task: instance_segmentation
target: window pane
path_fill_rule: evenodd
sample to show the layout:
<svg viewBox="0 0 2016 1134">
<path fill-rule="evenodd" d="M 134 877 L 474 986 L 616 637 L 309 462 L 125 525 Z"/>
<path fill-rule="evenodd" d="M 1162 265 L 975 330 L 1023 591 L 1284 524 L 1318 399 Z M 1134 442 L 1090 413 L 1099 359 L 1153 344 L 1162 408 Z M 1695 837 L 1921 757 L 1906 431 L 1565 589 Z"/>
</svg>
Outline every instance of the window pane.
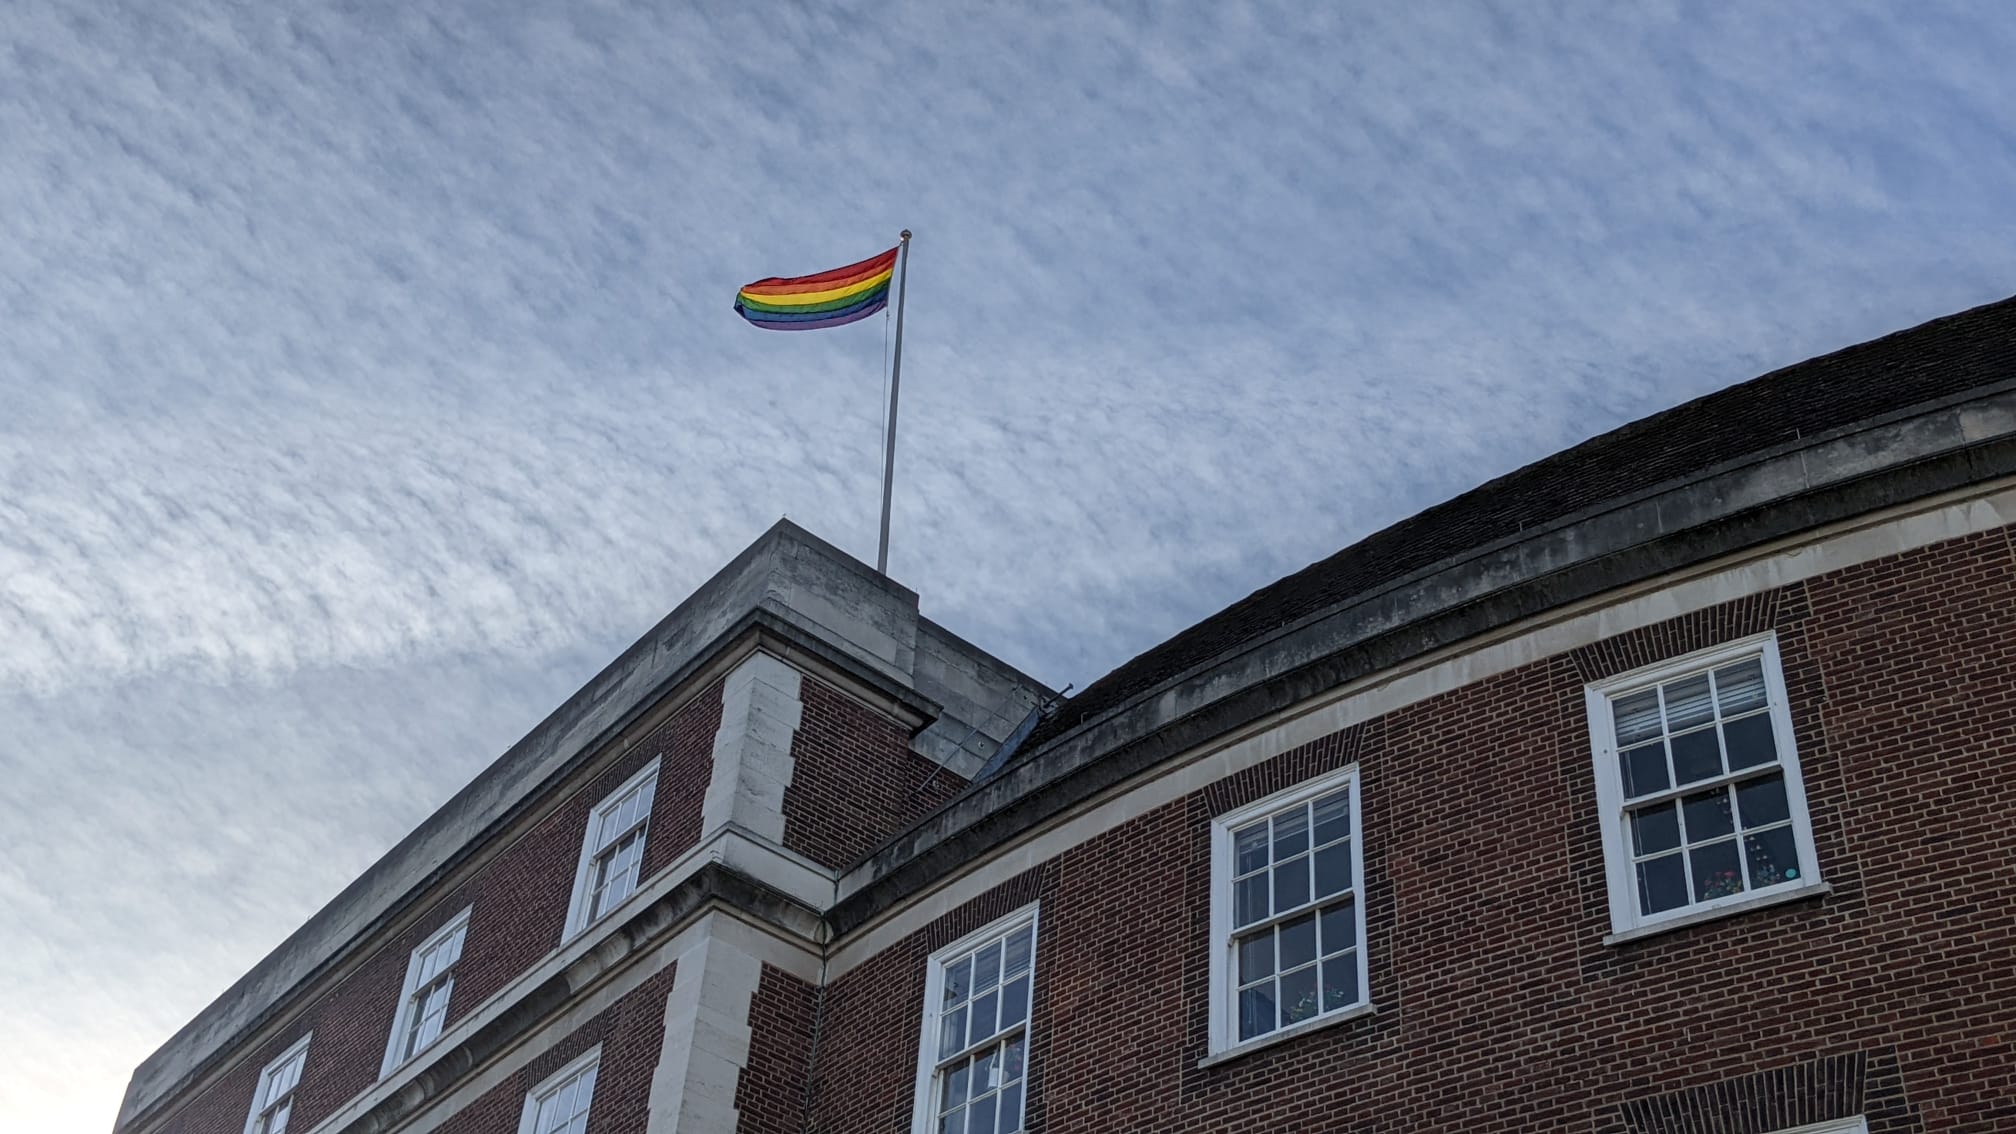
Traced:
<svg viewBox="0 0 2016 1134">
<path fill-rule="evenodd" d="M 942 1116 L 940 1120 L 939 1134 L 963 1134 L 965 1112 L 964 1109 Z"/>
<path fill-rule="evenodd" d="M 1716 776 L 1722 773 L 1719 742 L 1716 728 L 1711 727 L 1670 738 L 1676 784 L 1685 784 Z"/>
<path fill-rule="evenodd" d="M 950 1006 L 964 1000 L 970 992 L 971 960 L 967 958 L 959 961 L 946 970 L 942 1006 Z"/>
<path fill-rule="evenodd" d="M 999 1048 L 993 1048 L 977 1056 L 974 1061 L 969 1087 L 970 1094 L 975 1097 L 993 1090 L 1000 1084 Z"/>
<path fill-rule="evenodd" d="M 1276 1025 L 1273 986 L 1271 982 L 1239 992 L 1240 1023 L 1239 1034 L 1242 1040 L 1273 1030 Z"/>
<path fill-rule="evenodd" d="M 1022 1129 L 1022 1105 L 1023 1083 L 1017 1082 L 1003 1090 L 1000 1102 L 998 1128 L 999 1134 L 1014 1134 Z"/>
<path fill-rule="evenodd" d="M 1739 784 L 1736 790 L 1743 823 L 1746 828 L 1756 828 L 1789 819 L 1789 807 L 1786 795 L 1784 777 L 1781 772 Z"/>
<path fill-rule="evenodd" d="M 1359 999 L 1357 961 L 1357 953 L 1354 950 L 1326 960 L 1322 963 L 1323 1011 L 1330 1011 L 1356 1003 Z"/>
<path fill-rule="evenodd" d="M 1694 880 L 1694 895 L 1696 900 L 1704 901 L 1742 892 L 1744 885 L 1738 861 L 1736 844 L 1733 839 L 1694 848 L 1689 852 Z"/>
<path fill-rule="evenodd" d="M 1308 816 L 1306 808 L 1298 807 L 1291 812 L 1274 816 L 1274 843 L 1273 858 L 1275 862 L 1280 862 L 1308 850 Z"/>
<path fill-rule="evenodd" d="M 1618 699 L 1612 704 L 1616 724 L 1617 744 L 1620 749 L 1660 736 L 1663 730 L 1660 715 L 1657 689 L 1651 689 Z"/>
<path fill-rule="evenodd" d="M 1620 752 L 1620 767 L 1625 795 L 1630 798 L 1666 789 L 1669 785 L 1665 744 L 1662 740 Z"/>
<path fill-rule="evenodd" d="M 1270 913 L 1268 883 L 1269 875 L 1264 872 L 1251 878 L 1235 883 L 1235 925 L 1246 925 L 1265 918 Z"/>
<path fill-rule="evenodd" d="M 424 1025 L 424 1017 L 417 1012 L 413 1012 L 405 1030 L 400 1047 L 398 1058 L 402 1061 L 409 1058 L 421 1049 L 423 1042 L 421 1035 Z"/>
<path fill-rule="evenodd" d="M 1347 789 L 1318 799 L 1314 804 L 1315 844 L 1320 846 L 1348 836 L 1351 832 L 1350 823 L 1349 790 Z"/>
<path fill-rule="evenodd" d="M 1274 912 L 1281 912 L 1306 903 L 1310 897 L 1310 858 L 1304 857 L 1276 867 L 1273 872 L 1274 884 Z"/>
<path fill-rule="evenodd" d="M 1318 851 L 1315 855 L 1315 896 L 1321 898 L 1344 892 L 1352 887 L 1351 853 L 1352 843 L 1347 840 Z"/>
<path fill-rule="evenodd" d="M 1281 1022 L 1283 1026 L 1313 1017 L 1318 1013 L 1320 1007 L 1318 989 L 1318 973 L 1315 965 L 1281 976 Z"/>
<path fill-rule="evenodd" d="M 1237 945 L 1238 971 L 1238 984 L 1246 985 L 1274 973 L 1274 931 L 1270 928 L 1240 939 Z"/>
<path fill-rule="evenodd" d="M 1721 716 L 1728 717 L 1762 707 L 1766 704 L 1765 684 L 1760 659 L 1752 659 L 1724 667 L 1715 672 L 1715 684 Z"/>
<path fill-rule="evenodd" d="M 1025 974 L 1003 987 L 1000 1027 L 1004 1029 L 1022 1021 L 1027 1014 L 1030 979 Z"/>
<path fill-rule="evenodd" d="M 1796 880 L 1800 877 L 1795 840 L 1790 826 L 1781 826 L 1763 832 L 1746 835 L 1744 841 L 1752 886 L 1765 887 Z"/>
<path fill-rule="evenodd" d="M 1709 791 L 1687 796 L 1684 801 L 1684 813 L 1686 836 L 1691 843 L 1732 834 L 1734 829 L 1729 793 L 1727 787 L 1718 787 Z"/>
<path fill-rule="evenodd" d="M 1282 969 L 1291 969 L 1314 960 L 1317 955 L 1317 937 L 1316 914 L 1304 915 L 1282 924 L 1279 928 L 1279 964 Z"/>
<path fill-rule="evenodd" d="M 551 1097 L 550 1104 L 554 1130 L 562 1128 L 571 1116 L 576 1086 L 576 1081 L 569 1081 L 558 1089 Z"/>
<path fill-rule="evenodd" d="M 945 1074 L 940 1108 L 941 1112 L 961 1106 L 967 1101 L 970 1072 L 970 1061 L 962 1060 Z"/>
<path fill-rule="evenodd" d="M 1355 903 L 1347 900 L 1324 909 L 1320 915 L 1321 951 L 1326 955 L 1354 946 L 1356 942 Z"/>
<path fill-rule="evenodd" d="M 1708 675 L 1704 673 L 1672 683 L 1662 687 L 1665 700 L 1667 728 L 1670 732 L 1677 732 L 1713 720 L 1714 712 Z"/>
<path fill-rule="evenodd" d="M 439 1036 L 445 1017 L 445 1004 L 442 1011 L 431 1011 L 422 1016 L 416 1029 L 409 1054 L 424 1048 L 434 1042 Z"/>
<path fill-rule="evenodd" d="M 289 1060 L 274 1076 L 274 1087 L 268 1098 L 269 1102 L 273 1099 L 290 1092 L 298 1084 L 305 1059 L 305 1053 Z"/>
<path fill-rule="evenodd" d="M 1235 832 L 1235 874 L 1244 875 L 1264 867 L 1268 862 L 1269 828 L 1267 821 L 1263 820 Z"/>
<path fill-rule="evenodd" d="M 969 1110 L 967 1118 L 967 1134 L 995 1134 L 996 1099 L 993 1095 L 974 1103 Z"/>
<path fill-rule="evenodd" d="M 993 942 L 983 947 L 975 954 L 973 962 L 973 987 L 976 992 L 994 987 L 999 980 L 1002 949 L 1001 942 Z"/>
<path fill-rule="evenodd" d="M 1762 713 L 1739 720 L 1724 722 L 1723 729 L 1730 770 L 1735 770 L 1774 762 L 1777 756 L 1770 714 Z"/>
<path fill-rule="evenodd" d="M 940 1058 L 946 1058 L 965 1047 L 967 1008 L 961 1007 L 946 1015 L 941 1022 L 941 1035 Z"/>
<path fill-rule="evenodd" d="M 1680 844 L 1680 834 L 1674 803 L 1668 802 L 1630 812 L 1634 854 L 1643 856 L 1677 848 Z"/>
<path fill-rule="evenodd" d="M 1029 967 L 1033 941 L 1033 927 L 1025 927 L 1009 937 L 1005 947 L 1003 967 L 1004 976 L 1011 977 L 1024 971 Z"/>
<path fill-rule="evenodd" d="M 1637 869 L 1641 914 L 1651 914 L 1685 905 L 1688 901 L 1685 867 L 1678 852 L 1638 863 Z"/>
<path fill-rule="evenodd" d="M 1012 1080 L 1022 1078 L 1025 1072 L 1026 1048 L 1024 1037 L 1018 1037 L 1009 1041 L 1005 1046 L 1005 1054 L 1002 1061 L 1003 1071 L 1003 1078 Z"/>
<path fill-rule="evenodd" d="M 971 1019 L 969 1043 L 977 1042 L 993 1034 L 997 1029 L 996 1022 L 999 1000 L 999 990 L 990 990 L 975 999 L 971 1008 Z"/>
</svg>

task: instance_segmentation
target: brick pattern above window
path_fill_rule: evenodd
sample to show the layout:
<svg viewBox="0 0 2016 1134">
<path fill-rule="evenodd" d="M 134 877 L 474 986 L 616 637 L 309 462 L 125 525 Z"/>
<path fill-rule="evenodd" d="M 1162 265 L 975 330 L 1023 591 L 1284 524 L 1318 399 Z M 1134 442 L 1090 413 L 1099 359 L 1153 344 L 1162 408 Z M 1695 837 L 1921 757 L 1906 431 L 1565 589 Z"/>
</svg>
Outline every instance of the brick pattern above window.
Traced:
<svg viewBox="0 0 2016 1134">
<path fill-rule="evenodd" d="M 1723 1130 L 1735 1134 L 1921 1134 L 1925 1128 L 1906 1101 L 1896 1050 L 1885 1048 L 1818 1056 L 1690 1088 L 1642 1098 L 1599 1111 L 1596 1124 L 1597 1134 L 1686 1134 L 1706 1130 Z"/>
</svg>

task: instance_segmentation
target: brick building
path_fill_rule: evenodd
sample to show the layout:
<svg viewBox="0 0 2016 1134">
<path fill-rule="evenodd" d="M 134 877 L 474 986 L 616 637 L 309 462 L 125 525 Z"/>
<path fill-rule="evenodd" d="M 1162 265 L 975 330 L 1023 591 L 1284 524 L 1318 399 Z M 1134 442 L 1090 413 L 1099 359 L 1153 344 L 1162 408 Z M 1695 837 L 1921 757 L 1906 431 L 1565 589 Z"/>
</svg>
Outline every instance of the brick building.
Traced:
<svg viewBox="0 0 2016 1134">
<path fill-rule="evenodd" d="M 1066 698 L 918 615 L 916 595 L 785 522 L 765 534 L 137 1068 L 117 1122 L 121 1134 L 694 1132 L 1353 1131 L 1827 1132 L 2016 1131 L 2016 444 L 2016 299 L 1793 366 L 1651 417 L 1481 486 L 1266 587 Z"/>
</svg>

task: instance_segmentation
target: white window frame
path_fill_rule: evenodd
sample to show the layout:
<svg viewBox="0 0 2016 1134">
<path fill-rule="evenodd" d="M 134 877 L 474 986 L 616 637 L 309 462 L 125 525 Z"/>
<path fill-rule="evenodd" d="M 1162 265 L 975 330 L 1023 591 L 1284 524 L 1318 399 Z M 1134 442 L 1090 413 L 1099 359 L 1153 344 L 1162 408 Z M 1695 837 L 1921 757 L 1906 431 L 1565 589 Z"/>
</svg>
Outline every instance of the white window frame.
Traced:
<svg viewBox="0 0 2016 1134">
<path fill-rule="evenodd" d="M 608 841 L 598 841 L 604 816 L 648 782 L 652 782 L 655 807 L 655 781 L 659 773 L 660 761 L 655 759 L 606 796 L 591 809 L 584 827 L 583 841 L 567 917 L 565 938 L 570 939 L 630 899 L 642 888 L 643 878 L 640 860 L 639 875 L 630 892 L 612 906 L 590 918 L 591 882 L 596 860 Z M 643 838 L 642 846 L 648 846 L 651 807 L 646 807 L 640 822 L 623 831 L 637 830 Z"/>
<path fill-rule="evenodd" d="M 1585 699 L 1590 730 L 1612 926 L 1609 943 L 1632 939 L 1647 933 L 1713 919 L 1826 889 L 1812 836 L 1810 817 L 1775 632 L 1766 632 L 1659 662 L 1586 686 Z M 1799 860 L 1799 878 L 1688 904 L 1647 915 L 1640 913 L 1622 776 L 1619 767 L 1613 701 L 1644 689 L 1755 657 L 1761 659 L 1774 741 L 1785 782 L 1789 817 Z M 1736 772 L 1641 798 L 1679 797 L 1745 777 Z"/>
<path fill-rule="evenodd" d="M 466 936 L 472 908 L 467 906 L 438 929 L 412 951 L 381 1067 L 381 1079 L 424 1051 L 439 1039 L 439 1033 L 421 1043 L 410 1053 L 401 1051 L 406 1033 L 421 1009 L 418 982 L 425 958 L 452 938 L 460 937 L 457 961 L 451 962 L 445 974 L 448 990 L 447 995 L 452 998 L 455 970 L 459 965 L 461 949 L 466 948 Z M 429 982 L 429 989 L 442 978 Z M 447 1028 L 444 1015 L 443 1032 Z"/>
<path fill-rule="evenodd" d="M 291 1098 L 295 1093 L 304 1074 L 306 1055 L 314 1033 L 310 1032 L 302 1036 L 263 1068 L 257 1081 L 245 1125 L 245 1134 L 262 1134 L 258 1127 L 261 1119 L 281 1099 Z M 300 1065 L 286 1091 L 276 1098 L 267 1098 L 270 1087 L 285 1069 L 298 1059 Z M 289 1128 L 293 1127 L 290 1108 Z"/>
<path fill-rule="evenodd" d="M 1372 1011 L 1364 886 L 1364 838 L 1358 765 L 1353 763 L 1213 818 L 1211 833 L 1211 877 L 1208 1040 L 1206 1064 L 1357 1017 Z M 1345 788 L 1350 792 L 1352 882 L 1351 891 L 1356 921 L 1358 1001 L 1241 1041 L 1237 1035 L 1237 983 L 1232 955 L 1237 934 L 1233 925 L 1234 829 Z M 1321 904 L 1318 900 L 1307 907 L 1313 911 Z"/>
<path fill-rule="evenodd" d="M 1026 1130 L 1031 1098 L 1029 1071 L 1033 1066 L 1033 1026 L 1041 946 L 1040 903 L 1032 903 L 970 933 L 933 952 L 928 959 L 923 1013 L 918 1046 L 918 1063 L 912 1125 L 913 1134 L 936 1134 L 939 1070 L 942 1061 L 937 1057 L 947 965 L 996 937 L 1004 937 L 1026 926 L 1031 927 L 1030 978 L 1029 1004 L 1019 1025 L 1024 1045 L 1024 1081 L 1022 1101 L 1022 1126 Z M 1013 1037 L 1015 1030 L 1009 1027 L 998 1032 L 983 1043 L 997 1044 Z"/>
<path fill-rule="evenodd" d="M 557 1093 L 572 1081 L 593 1069 L 599 1073 L 601 1047 L 599 1043 L 547 1077 L 528 1092 L 523 1106 L 518 1134 L 533 1134 L 540 1104 Z M 588 1110 L 584 1110 L 583 1115 L 592 1111 L 595 1084 L 589 1084 Z"/>
<path fill-rule="evenodd" d="M 1777 1131 L 1773 1134 L 1869 1134 L 1865 1116 L 1856 1116 L 1851 1118 L 1832 1120 Z"/>
</svg>

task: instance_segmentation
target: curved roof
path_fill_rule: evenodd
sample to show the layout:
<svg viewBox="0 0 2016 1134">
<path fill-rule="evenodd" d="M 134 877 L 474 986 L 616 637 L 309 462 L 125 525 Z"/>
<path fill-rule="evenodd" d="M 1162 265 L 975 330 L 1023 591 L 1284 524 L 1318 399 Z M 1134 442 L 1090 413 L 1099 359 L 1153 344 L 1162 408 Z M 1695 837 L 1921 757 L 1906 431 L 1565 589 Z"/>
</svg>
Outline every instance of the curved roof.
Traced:
<svg viewBox="0 0 2016 1134">
<path fill-rule="evenodd" d="M 2016 476 L 2016 298 L 2010 298 L 1778 370 L 1614 430 L 1434 506 L 1254 593 L 1127 662 L 1057 709 L 1004 765 L 892 840 L 845 875 L 828 926 L 842 937 L 973 859 L 1185 752 L 1195 751 L 1334 689 L 1552 610 L 1878 511 Z"/>
<path fill-rule="evenodd" d="M 2016 296 L 1777 370 L 1647 417 L 1507 474 L 1408 518 L 1255 592 L 1123 664 L 1062 704 L 1026 743 L 1025 752 L 1230 650 L 1423 568 L 1601 504 L 1752 453 L 2007 378 L 2016 371 Z"/>
</svg>

